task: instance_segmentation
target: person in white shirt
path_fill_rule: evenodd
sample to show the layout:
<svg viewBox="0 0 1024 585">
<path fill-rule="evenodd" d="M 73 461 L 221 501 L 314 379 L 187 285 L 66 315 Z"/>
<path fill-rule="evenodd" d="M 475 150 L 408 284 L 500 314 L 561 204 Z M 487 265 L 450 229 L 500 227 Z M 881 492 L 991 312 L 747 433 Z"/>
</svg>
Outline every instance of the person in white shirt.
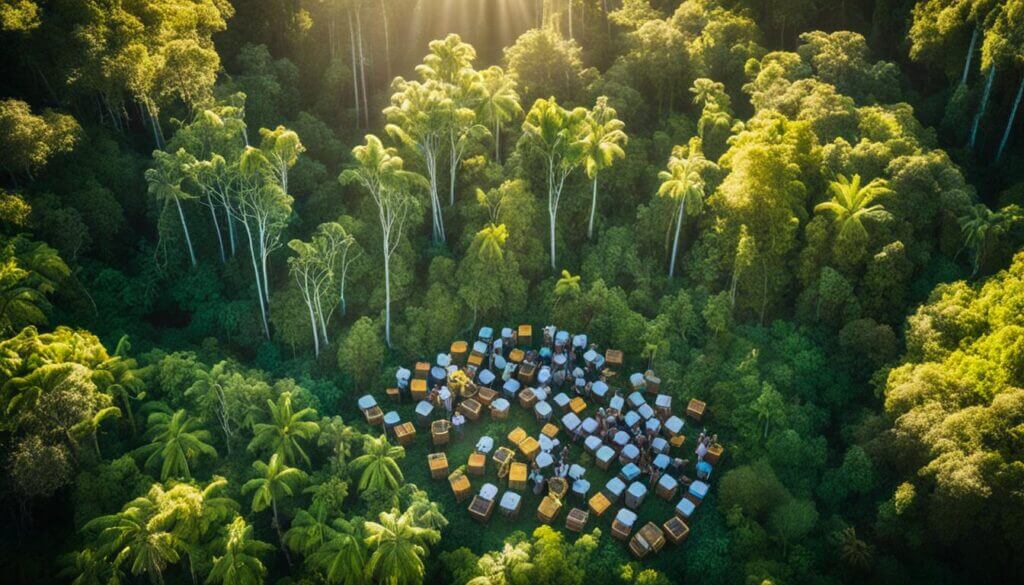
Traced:
<svg viewBox="0 0 1024 585">
<path fill-rule="evenodd" d="M 454 428 L 456 432 L 459 436 L 462 436 L 464 428 L 465 421 L 465 417 L 461 413 L 457 412 L 452 417 L 451 421 Z"/>
</svg>

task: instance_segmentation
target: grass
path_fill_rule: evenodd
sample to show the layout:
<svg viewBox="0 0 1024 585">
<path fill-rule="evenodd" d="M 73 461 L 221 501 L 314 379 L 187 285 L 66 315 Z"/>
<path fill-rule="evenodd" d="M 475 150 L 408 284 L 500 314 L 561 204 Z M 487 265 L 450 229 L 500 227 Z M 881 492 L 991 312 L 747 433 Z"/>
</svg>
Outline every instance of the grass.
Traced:
<svg viewBox="0 0 1024 585">
<path fill-rule="evenodd" d="M 478 421 L 467 421 L 461 437 L 452 429 L 448 446 L 434 448 L 428 429 L 418 426 L 415 440 L 406 447 L 406 457 L 400 463 L 407 482 L 414 483 L 429 494 L 431 499 L 441 504 L 449 523 L 437 548 L 437 553 L 466 547 L 478 554 L 501 548 L 505 539 L 516 530 L 529 534 L 541 524 L 536 518 L 536 510 L 543 496 L 534 494 L 530 485 L 519 493 L 523 498 L 519 516 L 511 520 L 501 515 L 497 503 L 489 521 L 484 525 L 473 519 L 468 512 L 471 497 L 457 504 L 447 479 L 435 480 L 430 477 L 427 461 L 428 454 L 442 449 L 446 452 L 450 471 L 466 464 L 479 438 L 487 434 L 495 440 L 495 446 L 487 460 L 486 474 L 482 477 L 469 477 L 474 495 L 486 482 L 499 486 L 499 500 L 508 483 L 497 479 L 497 468 L 490 456 L 501 446 L 511 446 L 507 439 L 508 432 L 520 426 L 535 438 L 544 424 L 513 400 L 509 416 L 507 420 L 493 420 L 485 407 Z M 599 526 L 602 532 L 597 554 L 611 558 L 617 566 L 635 560 L 624 542 L 611 538 L 611 525 L 616 513 L 624 506 L 622 498 L 599 518 L 591 514 L 585 532 Z M 679 546 L 667 541 L 661 552 L 643 559 L 643 566 L 658 569 L 675 582 L 682 577 L 682 553 L 700 535 L 694 532 L 689 539 Z M 590 496 L 600 491 L 608 480 L 617 475 L 621 467 L 616 460 L 607 471 L 599 469 L 581 441 L 570 445 L 570 462 L 579 464 L 586 468 L 586 478 L 591 484 Z M 660 524 L 672 517 L 679 495 L 670 502 L 660 498 L 651 487 L 645 500 L 637 511 L 638 517 L 633 533 L 649 521 Z M 579 535 L 565 529 L 565 519 L 572 506 L 587 510 L 587 503 L 569 493 L 562 509 L 550 526 L 561 531 L 570 543 Z M 399 411 L 402 421 L 415 421 L 415 404 L 407 400 L 400 404 L 390 403 L 380 392 L 377 397 L 382 409 Z M 597 410 L 597 404 L 589 403 L 581 419 Z M 560 426 L 558 438 L 564 444 L 570 438 Z M 678 451 L 689 452 L 690 442 L 669 454 L 676 455 Z M 517 462 L 526 460 L 517 452 Z M 552 422 L 559 416 L 556 407 Z"/>
</svg>

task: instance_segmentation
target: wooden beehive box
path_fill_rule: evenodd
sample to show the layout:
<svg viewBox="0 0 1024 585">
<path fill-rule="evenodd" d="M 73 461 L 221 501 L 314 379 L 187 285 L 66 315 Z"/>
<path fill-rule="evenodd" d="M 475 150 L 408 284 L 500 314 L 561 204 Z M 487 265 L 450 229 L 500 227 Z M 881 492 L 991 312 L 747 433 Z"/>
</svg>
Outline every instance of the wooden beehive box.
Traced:
<svg viewBox="0 0 1024 585">
<path fill-rule="evenodd" d="M 483 476 L 485 472 L 486 462 L 486 456 L 481 453 L 475 452 L 469 455 L 467 470 L 467 474 L 475 476 Z"/>
<path fill-rule="evenodd" d="M 428 465 L 432 479 L 443 479 L 447 477 L 449 473 L 448 463 L 447 458 L 445 453 L 441 452 L 442 453 L 433 453 L 428 455 Z"/>
<path fill-rule="evenodd" d="M 461 502 L 470 495 L 471 489 L 470 479 L 460 472 L 450 475 L 449 480 L 452 490 L 457 502 Z"/>
<path fill-rule="evenodd" d="M 532 384 L 536 371 L 536 365 L 525 363 L 519 367 L 517 374 L 517 379 L 524 385 Z"/>
<path fill-rule="evenodd" d="M 456 365 L 464 366 L 466 363 L 468 352 L 468 345 L 466 341 L 459 340 L 452 343 L 450 347 L 450 352 L 452 360 Z"/>
<path fill-rule="evenodd" d="M 569 531 L 580 532 L 585 529 L 589 516 L 588 512 L 578 508 L 572 508 L 567 516 L 566 527 Z"/>
<path fill-rule="evenodd" d="M 522 324 L 518 327 L 517 336 L 517 344 L 523 346 L 532 346 L 533 342 L 532 337 L 532 326 L 528 324 Z"/>
<path fill-rule="evenodd" d="M 492 402 L 498 397 L 497 391 L 487 387 L 480 387 L 477 394 L 476 399 L 482 404 L 489 407 Z"/>
<path fill-rule="evenodd" d="M 474 496 L 469 508 L 470 515 L 476 520 L 483 523 L 487 522 L 489 520 L 495 504 L 493 500 L 487 500 L 478 495 Z"/>
<path fill-rule="evenodd" d="M 588 505 L 591 512 L 596 516 L 600 517 L 606 512 L 611 505 L 610 501 L 604 494 L 599 492 L 590 498 Z"/>
<path fill-rule="evenodd" d="M 706 403 L 697 399 L 691 399 L 688 404 L 686 414 L 691 418 L 697 421 L 701 421 L 706 409 Z"/>
<path fill-rule="evenodd" d="M 418 402 L 426 399 L 427 393 L 427 382 L 425 379 L 417 378 L 410 382 L 410 390 L 411 396 L 414 402 Z"/>
<path fill-rule="evenodd" d="M 714 443 L 709 447 L 705 456 L 704 460 L 712 464 L 716 464 L 722 455 L 724 451 L 724 449 L 722 445 L 718 443 Z"/>
<path fill-rule="evenodd" d="M 483 363 L 484 356 L 477 352 L 473 351 L 470 355 L 467 362 L 468 366 L 475 368 L 480 368 Z"/>
<path fill-rule="evenodd" d="M 543 523 L 551 523 L 561 510 L 562 506 L 561 501 L 549 495 L 544 497 L 539 506 L 537 512 L 537 520 Z"/>
<path fill-rule="evenodd" d="M 675 544 L 678 544 L 687 539 L 689 532 L 689 528 L 687 524 L 677 516 L 674 516 L 663 524 L 664 531 L 668 539 Z"/>
<path fill-rule="evenodd" d="M 609 367 L 622 367 L 624 359 L 624 357 L 622 350 L 608 349 L 605 354 L 605 364 Z"/>
<path fill-rule="evenodd" d="M 450 439 L 450 422 L 446 420 L 439 420 L 431 422 L 431 429 L 432 443 L 436 446 L 447 445 Z"/>
<path fill-rule="evenodd" d="M 464 414 L 466 418 L 472 421 L 478 420 L 482 409 L 481 404 L 474 399 L 470 398 L 463 401 L 459 404 L 459 410 Z"/>
<path fill-rule="evenodd" d="M 520 442 L 518 446 L 519 449 L 525 457 L 532 461 L 536 457 L 540 450 L 540 446 L 538 441 L 532 437 L 528 437 Z"/>
<path fill-rule="evenodd" d="M 508 361 L 517 364 L 521 363 L 525 357 L 525 352 L 521 349 L 515 348 L 517 349 L 513 349 L 509 352 Z"/>
<path fill-rule="evenodd" d="M 389 400 L 398 402 L 401 398 L 401 394 L 399 388 L 395 387 L 390 387 L 386 389 L 386 394 Z"/>
<path fill-rule="evenodd" d="M 509 475 L 509 480 L 508 489 L 516 491 L 520 491 L 526 489 L 527 477 L 527 471 L 528 469 L 525 463 L 515 462 L 517 463 L 512 463 Z"/>
<path fill-rule="evenodd" d="M 532 409 L 536 401 L 536 396 L 534 390 L 531 388 L 526 388 L 519 393 L 518 397 L 521 407 L 525 409 Z"/>
<path fill-rule="evenodd" d="M 417 362 L 414 367 L 414 378 L 416 379 L 427 380 L 429 376 L 429 373 L 431 366 L 429 362 Z"/>
<path fill-rule="evenodd" d="M 379 406 L 376 405 L 364 411 L 364 413 L 367 423 L 371 425 L 378 425 L 382 424 L 383 420 L 383 413 Z"/>
<path fill-rule="evenodd" d="M 394 428 L 395 435 L 400 445 L 406 446 L 414 440 L 416 435 L 416 430 L 411 422 L 406 422 L 398 425 Z"/>
</svg>

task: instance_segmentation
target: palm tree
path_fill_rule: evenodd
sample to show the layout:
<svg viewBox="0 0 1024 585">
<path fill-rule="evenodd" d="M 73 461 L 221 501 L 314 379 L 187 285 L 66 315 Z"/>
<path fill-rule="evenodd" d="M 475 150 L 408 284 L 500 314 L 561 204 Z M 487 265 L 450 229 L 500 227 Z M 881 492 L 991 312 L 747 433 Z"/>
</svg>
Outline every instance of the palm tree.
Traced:
<svg viewBox="0 0 1024 585">
<path fill-rule="evenodd" d="M 1002 234 L 1009 230 L 1012 225 L 1021 220 L 1021 211 L 1017 206 L 1013 205 L 995 212 L 985 205 L 980 203 L 972 206 L 966 214 L 958 218 L 964 240 L 963 246 L 972 251 L 972 277 L 976 275 L 980 267 L 981 261 L 985 253 Z"/>
<path fill-rule="evenodd" d="M 369 575 L 366 569 L 367 548 L 363 521 L 357 518 L 348 521 L 339 518 L 333 522 L 329 539 L 308 558 L 308 562 L 324 574 L 328 583 L 342 585 L 360 585 L 369 582 Z"/>
<path fill-rule="evenodd" d="M 194 198 L 181 188 L 181 183 L 186 175 L 184 171 L 181 158 L 185 155 L 184 150 L 179 150 L 177 154 L 160 151 L 153 151 L 154 167 L 145 171 L 145 178 L 148 184 L 149 193 L 164 203 L 173 202 L 177 208 L 192 266 L 196 266 L 197 262 L 186 219 L 182 206 L 180 201 Z"/>
<path fill-rule="evenodd" d="M 332 537 L 334 531 L 329 522 L 326 521 L 324 512 L 318 511 L 315 515 L 308 510 L 299 510 L 294 517 L 288 530 L 284 536 L 284 540 L 289 549 L 303 556 L 308 557 L 314 553 L 328 540 Z"/>
<path fill-rule="evenodd" d="M 175 538 L 180 549 L 186 553 L 193 582 L 196 581 L 194 560 L 197 554 L 202 558 L 208 535 L 238 510 L 238 504 L 232 498 L 220 495 L 227 485 L 227 480 L 216 475 L 204 488 L 192 483 L 177 483 L 168 489 L 160 484 L 154 484 L 145 497 L 136 500 L 139 506 L 152 506 L 153 514 L 150 523 L 156 527 L 170 532 Z"/>
<path fill-rule="evenodd" d="M 312 463 L 301 445 L 300 440 L 313 440 L 319 432 L 319 424 L 315 422 L 316 410 L 308 407 L 297 412 L 293 411 L 291 402 L 292 396 L 290 392 L 283 392 L 278 398 L 276 403 L 268 399 L 267 403 L 269 409 L 271 422 L 254 424 L 254 436 L 249 446 L 250 450 L 269 448 L 272 452 L 281 456 L 285 464 L 297 464 L 300 460 L 308 466 Z"/>
<path fill-rule="evenodd" d="M 698 215 L 703 207 L 704 190 L 706 186 L 701 173 L 707 164 L 700 150 L 698 140 L 692 140 L 688 157 L 681 153 L 671 157 L 668 163 L 668 170 L 659 172 L 659 178 L 662 182 L 658 191 L 659 196 L 666 197 L 679 202 L 679 211 L 677 216 L 668 277 L 673 278 L 679 244 L 681 227 L 685 220 L 688 206 L 692 215 Z"/>
<path fill-rule="evenodd" d="M 480 89 L 482 94 L 479 106 L 479 117 L 491 126 L 494 141 L 495 153 L 495 162 L 501 163 L 500 133 L 502 126 L 521 115 L 523 111 L 520 102 L 520 97 L 517 92 L 515 78 L 506 74 L 502 68 L 497 66 L 493 66 L 480 73 Z"/>
<path fill-rule="evenodd" d="M 237 515 L 227 527 L 227 533 L 223 540 L 224 556 L 214 557 L 212 569 L 207 579 L 207 583 L 221 583 L 225 585 L 254 585 L 263 583 L 266 569 L 259 558 L 274 548 L 267 543 L 254 539 L 252 526 L 246 523 L 243 517 Z"/>
<path fill-rule="evenodd" d="M 592 239 L 597 199 L 598 173 L 612 165 L 617 158 L 625 158 L 625 153 L 622 147 L 628 140 L 624 130 L 624 123 L 618 119 L 616 110 L 607 104 L 607 97 L 600 96 L 592 111 L 588 113 L 584 127 L 584 134 L 580 141 L 586 174 L 592 179 L 592 199 L 588 225 L 588 239 Z"/>
<path fill-rule="evenodd" d="M 126 505 L 122 512 L 96 518 L 85 525 L 84 531 L 99 530 L 96 552 L 104 558 L 112 558 L 112 563 L 115 573 L 126 563 L 132 575 L 147 575 L 152 583 L 159 584 L 163 582 L 163 570 L 170 564 L 178 562 L 180 545 L 172 533 L 154 525 L 151 521 L 154 508 L 146 498 L 140 498 Z"/>
<path fill-rule="evenodd" d="M 268 464 L 258 460 L 253 462 L 252 466 L 256 471 L 258 476 L 245 483 L 242 488 L 243 495 L 254 491 L 251 506 L 253 512 L 259 512 L 271 507 L 273 515 L 273 525 L 278 534 L 282 549 L 288 559 L 287 550 L 284 546 L 284 538 L 281 528 L 278 511 L 278 503 L 281 499 L 293 496 L 299 484 L 306 480 L 306 474 L 299 469 L 287 466 L 276 452 L 270 458 Z"/>
<path fill-rule="evenodd" d="M 556 297 L 561 298 L 567 295 L 578 295 L 581 289 L 580 285 L 581 277 L 578 275 L 571 275 L 568 270 L 562 269 L 561 278 L 556 282 L 554 290 Z"/>
<path fill-rule="evenodd" d="M 200 427 L 200 423 L 187 415 L 184 410 L 179 410 L 172 414 L 165 412 L 154 412 L 148 418 L 145 436 L 151 443 L 137 449 L 136 453 L 146 456 L 145 466 L 149 467 L 161 463 L 161 479 L 166 480 L 172 477 L 192 478 L 190 464 L 202 455 L 217 457 L 217 450 L 207 442 L 211 440 L 210 433 Z"/>
<path fill-rule="evenodd" d="M 392 585 L 421 582 L 424 575 L 423 557 L 427 554 L 427 545 L 437 542 L 441 537 L 438 531 L 416 526 L 409 512 L 399 515 L 397 509 L 379 514 L 379 522 L 366 522 L 367 537 L 366 542 L 373 551 L 366 568 L 369 574 L 380 582 Z"/>
<path fill-rule="evenodd" d="M 503 256 L 503 248 L 508 236 L 507 227 L 503 224 L 497 224 L 491 223 L 477 233 L 476 238 L 479 242 L 478 257 L 487 262 L 496 262 L 502 260 Z"/>
<path fill-rule="evenodd" d="M 105 420 L 112 418 L 119 418 L 121 415 L 121 411 L 118 407 L 111 406 L 100 409 L 91 416 L 86 418 L 70 429 L 72 433 L 79 436 L 87 436 L 91 437 L 97 458 L 102 459 L 98 438 L 98 434 L 100 426 Z"/>
<path fill-rule="evenodd" d="M 855 174 L 851 179 L 839 174 L 838 181 L 830 182 L 829 189 L 833 196 L 831 200 L 817 204 L 813 210 L 817 213 L 830 212 L 833 216 L 839 237 L 859 237 L 866 240 L 867 233 L 862 220 L 868 217 L 880 218 L 888 215 L 882 204 L 871 204 L 879 197 L 891 193 L 884 179 L 876 178 L 862 186 L 860 174 Z"/>
<path fill-rule="evenodd" d="M 113 355 L 93 369 L 92 378 L 100 390 L 111 395 L 120 401 L 122 413 L 126 415 L 132 434 L 137 431 L 132 402 L 144 399 L 147 393 L 142 389 L 143 381 L 139 374 L 140 370 L 136 360 L 127 356 L 131 346 L 127 336 L 122 336 L 117 345 Z"/>
<path fill-rule="evenodd" d="M 120 576 L 111 574 L 111 565 L 103 556 L 93 549 L 87 548 L 62 556 L 61 561 L 65 566 L 57 576 L 71 580 L 71 585 L 103 585 L 120 582 Z"/>
<path fill-rule="evenodd" d="M 873 547 L 869 544 L 861 540 L 857 537 L 856 530 L 852 525 L 846 528 L 833 534 L 833 539 L 839 549 L 839 556 L 847 564 L 856 569 L 865 569 L 869 568 L 874 554 Z"/>
<path fill-rule="evenodd" d="M 364 453 L 351 461 L 352 470 L 361 471 L 358 487 L 360 492 L 370 489 L 393 492 L 397 490 L 405 480 L 397 461 L 405 456 L 405 451 L 403 447 L 390 444 L 383 434 L 379 438 L 367 437 L 364 442 Z"/>
<path fill-rule="evenodd" d="M 50 305 L 46 295 L 53 293 L 61 282 L 67 278 L 71 272 L 56 250 L 42 242 L 32 242 L 19 235 L 9 239 L 0 251 L 0 333 L 12 333 L 25 325 L 45 323 Z"/>
</svg>

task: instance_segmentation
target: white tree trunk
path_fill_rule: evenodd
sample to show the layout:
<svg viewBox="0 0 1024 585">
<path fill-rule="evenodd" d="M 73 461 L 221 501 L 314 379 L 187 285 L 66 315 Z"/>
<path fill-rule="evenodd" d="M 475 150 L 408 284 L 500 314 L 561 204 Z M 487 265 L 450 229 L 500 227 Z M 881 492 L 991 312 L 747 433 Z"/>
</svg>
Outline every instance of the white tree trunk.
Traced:
<svg viewBox="0 0 1024 585">
<path fill-rule="evenodd" d="M 999 162 L 1008 143 L 1014 121 L 1018 111 L 1021 101 L 1024 96 L 1024 77 L 1023 75 L 1012 107 L 995 159 L 995 162 Z"/>
<path fill-rule="evenodd" d="M 356 21 L 358 42 L 360 66 L 360 74 L 362 89 L 363 110 L 364 122 L 365 127 L 369 128 L 368 105 L 367 95 L 368 91 L 366 82 L 365 63 L 362 35 L 360 14 L 358 6 L 356 8 Z"/>
<path fill-rule="evenodd" d="M 192 266 L 195 267 L 197 263 L 195 254 L 185 216 L 180 201 L 177 197 L 174 197 L 174 201 L 177 208 L 182 225 L 185 239 Z"/>
<path fill-rule="evenodd" d="M 588 239 L 592 239 L 593 235 L 593 231 L 597 198 L 597 174 L 595 173 L 592 184 L 592 202 L 588 226 Z"/>
<path fill-rule="evenodd" d="M 500 150 L 500 120 L 496 119 L 494 125 L 494 131 L 495 153 L 495 161 L 499 164 L 501 163 Z"/>
<path fill-rule="evenodd" d="M 390 265 L 389 234 L 385 234 L 384 241 L 384 256 L 385 288 L 385 340 L 388 347 L 392 348 L 391 335 L 391 305 L 390 276 Z"/>
<path fill-rule="evenodd" d="M 961 78 L 960 85 L 964 85 L 967 83 L 971 62 L 972 64 L 974 50 L 979 32 L 977 26 L 975 26 L 969 45 L 964 67 Z"/>
<path fill-rule="evenodd" d="M 213 223 L 219 246 L 220 257 L 222 264 L 226 263 L 226 255 L 224 243 L 221 231 L 217 217 L 214 203 L 211 200 L 209 206 Z"/>
<path fill-rule="evenodd" d="M 308 308 L 312 333 L 314 342 L 315 357 L 319 358 L 320 348 L 318 330 L 318 324 L 315 315 L 312 301 L 308 290 L 304 290 L 304 294 L 305 300 Z"/>
<path fill-rule="evenodd" d="M 977 132 L 988 102 L 996 70 L 994 65 L 990 67 L 982 98 L 975 116 L 973 120 L 970 136 L 968 143 L 968 148 L 973 149 L 976 142 Z"/>
<path fill-rule="evenodd" d="M 676 262 L 681 228 L 685 215 L 685 199 L 681 199 L 680 204 L 679 213 L 676 226 L 668 276 L 671 278 L 674 276 L 674 270 Z"/>
<path fill-rule="evenodd" d="M 267 247 L 267 227 L 261 223 L 259 229 L 260 259 L 263 283 L 264 299 L 268 304 L 270 300 L 269 293 L 269 283 L 267 265 L 267 257 L 270 255 Z"/>
<path fill-rule="evenodd" d="M 257 264 L 257 256 L 255 247 L 252 237 L 252 232 L 247 220 L 243 220 L 243 225 L 245 228 L 249 245 L 251 259 L 254 272 L 254 276 L 257 288 L 257 293 L 264 330 L 266 338 L 270 340 L 269 326 L 262 288 L 259 268 Z"/>
<path fill-rule="evenodd" d="M 354 95 L 355 113 L 355 117 L 356 127 L 359 128 L 360 116 L 360 101 L 359 78 L 357 74 L 358 63 L 357 62 L 355 34 L 352 21 L 351 11 L 348 12 L 348 23 L 350 43 L 352 70 L 352 78 Z"/>
</svg>

